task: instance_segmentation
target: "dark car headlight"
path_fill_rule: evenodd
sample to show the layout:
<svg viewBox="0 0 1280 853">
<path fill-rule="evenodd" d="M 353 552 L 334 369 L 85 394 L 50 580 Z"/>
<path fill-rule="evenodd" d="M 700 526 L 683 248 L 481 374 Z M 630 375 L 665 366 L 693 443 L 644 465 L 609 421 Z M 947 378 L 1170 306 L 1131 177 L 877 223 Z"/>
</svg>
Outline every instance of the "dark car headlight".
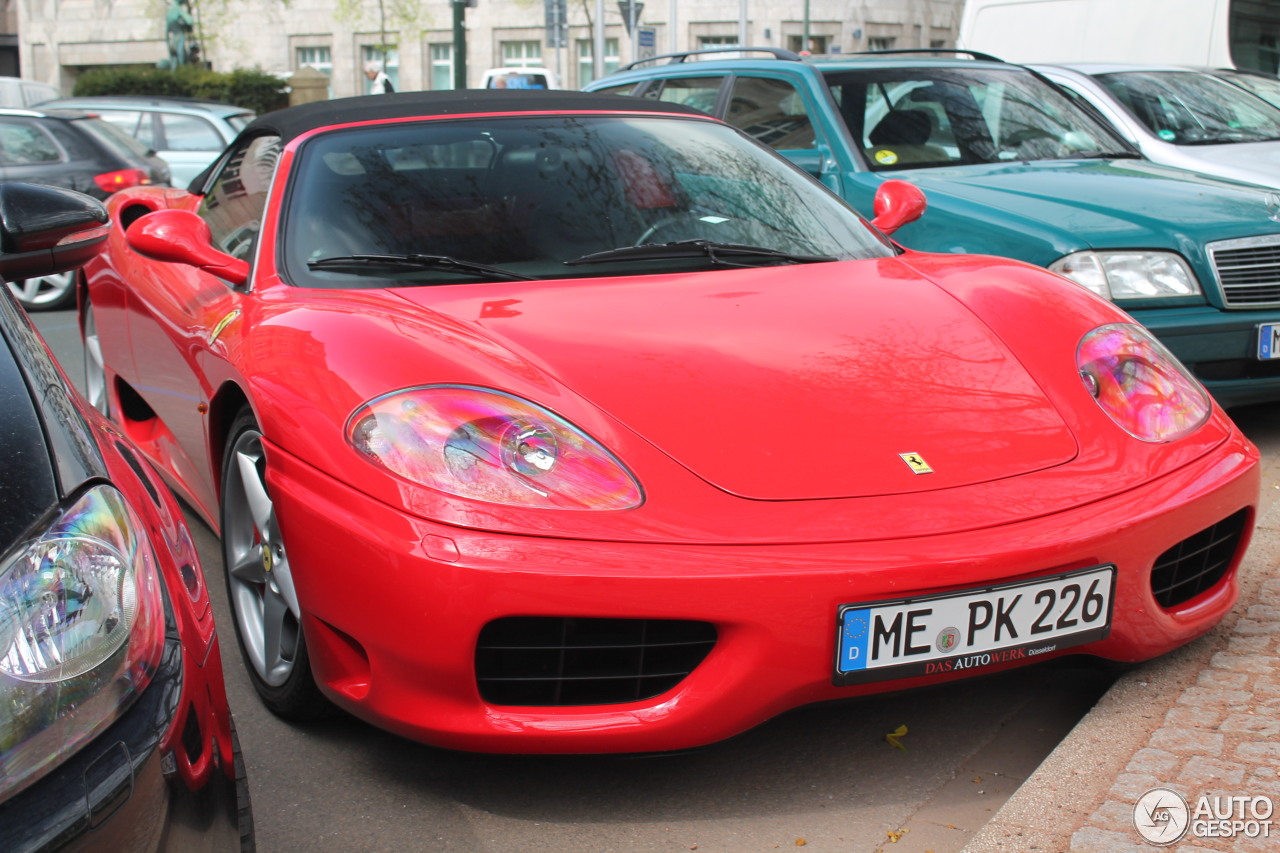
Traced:
<svg viewBox="0 0 1280 853">
<path fill-rule="evenodd" d="M 1200 285 L 1188 264 L 1179 256 L 1171 252 L 1148 251 L 1083 251 L 1060 258 L 1048 267 L 1052 271 L 1068 277 L 1102 297 L 1113 300 L 1193 297 L 1203 295 Z"/>
<path fill-rule="evenodd" d="M 101 484 L 87 491 L 57 518 L 43 534 L 0 559 L 0 800 L 33 782 L 119 717 L 152 679 L 164 647 L 164 606 L 156 561 L 139 522 L 118 490 Z"/>
</svg>

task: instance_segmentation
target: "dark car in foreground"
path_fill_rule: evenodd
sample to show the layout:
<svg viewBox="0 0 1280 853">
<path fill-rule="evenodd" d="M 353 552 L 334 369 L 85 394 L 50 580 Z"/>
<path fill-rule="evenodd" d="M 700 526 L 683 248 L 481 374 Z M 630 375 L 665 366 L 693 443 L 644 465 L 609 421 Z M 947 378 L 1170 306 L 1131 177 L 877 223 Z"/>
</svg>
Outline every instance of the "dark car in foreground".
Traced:
<svg viewBox="0 0 1280 853">
<path fill-rule="evenodd" d="M 807 58 L 785 51 L 761 48 L 748 58 L 722 50 L 657 57 L 589 84 L 588 89 L 695 106 L 727 121 L 796 162 L 866 214 L 880 185 L 891 178 L 911 181 L 928 193 L 930 214 L 894 234 L 902 244 L 923 252 L 999 254 L 1048 268 L 1113 301 L 1154 332 L 1225 406 L 1280 399 L 1280 228 L 1267 188 L 1209 177 L 1151 162 L 1053 84 L 1026 68 L 989 57 L 908 51 Z"/>
<path fill-rule="evenodd" d="M 0 109 L 0 182 L 16 181 L 68 188 L 102 200 L 119 189 L 137 186 L 170 184 L 169 166 L 145 146 L 107 122 L 76 110 L 29 109 Z M 7 286 L 26 310 L 49 310 L 68 307 L 75 299 L 72 270 L 48 275 L 10 278 Z"/>
<path fill-rule="evenodd" d="M 248 851 L 254 847 L 251 806 L 223 681 L 219 640 L 197 555 L 177 504 L 157 475 L 123 436 L 74 392 L 27 317 L 8 293 L 0 290 L 0 527 L 0 850 L 10 853 L 33 851 Z M 82 264 L 109 232 L 101 204 L 78 193 L 17 183 L 0 185 L 0 275 L 19 278 Z"/>
<path fill-rule="evenodd" d="M 185 188 L 255 116 L 252 111 L 230 104 L 206 99 L 144 96 L 104 96 L 62 97 L 39 104 L 41 108 L 79 109 L 94 114 L 118 127 L 154 151 L 168 163 L 173 175 L 172 184 Z"/>
</svg>

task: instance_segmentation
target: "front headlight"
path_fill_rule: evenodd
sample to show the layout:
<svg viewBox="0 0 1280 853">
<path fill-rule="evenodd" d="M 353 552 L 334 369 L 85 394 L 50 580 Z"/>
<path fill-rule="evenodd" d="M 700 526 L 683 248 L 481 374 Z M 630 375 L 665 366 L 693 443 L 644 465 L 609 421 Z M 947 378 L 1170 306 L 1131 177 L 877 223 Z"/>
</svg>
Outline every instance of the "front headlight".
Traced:
<svg viewBox="0 0 1280 853">
<path fill-rule="evenodd" d="M 110 486 L 97 486 L 85 494 L 39 538 L 21 547 L 0 565 L 0 799 L 29 784 L 118 718 L 150 681 L 163 653 L 164 623 L 162 595 L 154 557 L 122 495 Z"/>
<path fill-rule="evenodd" d="M 350 416 L 346 429 L 347 440 L 367 460 L 405 479 L 457 496 L 500 504 L 575 510 L 622 510 L 637 507 L 644 500 L 638 483 L 610 452 L 578 428 L 542 407 L 505 393 L 468 386 L 421 386 L 391 393 L 364 404 Z"/>
<path fill-rule="evenodd" d="M 1176 359 L 1145 328 L 1130 324 L 1109 324 L 1094 329 L 1082 338 L 1077 350 L 1077 366 L 1087 389 L 1104 411 L 1129 434 L 1143 441 L 1155 442 L 1170 441 L 1189 434 L 1205 423 L 1211 411 L 1210 397 L 1203 388 Z"/>
<path fill-rule="evenodd" d="M 1187 263 L 1178 255 L 1165 252 L 1152 252 L 1086 251 L 1071 254 L 1059 259 L 1049 266 L 1050 270 L 1070 278 L 1098 295 L 1111 300 L 1164 298 L 1196 296 L 1202 293 L 1199 283 Z"/>
</svg>

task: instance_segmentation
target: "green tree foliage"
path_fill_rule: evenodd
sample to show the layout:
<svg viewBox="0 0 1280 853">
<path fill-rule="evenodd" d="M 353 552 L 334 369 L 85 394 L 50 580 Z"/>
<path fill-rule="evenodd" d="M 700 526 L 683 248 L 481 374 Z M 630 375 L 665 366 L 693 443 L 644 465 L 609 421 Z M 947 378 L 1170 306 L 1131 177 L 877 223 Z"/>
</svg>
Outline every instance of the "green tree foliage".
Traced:
<svg viewBox="0 0 1280 853">
<path fill-rule="evenodd" d="M 136 66 L 104 67 L 88 70 L 79 77 L 73 89 L 73 96 L 126 95 L 147 95 L 169 97 L 188 97 L 216 100 L 241 106 L 260 114 L 288 106 L 286 83 L 276 76 L 256 69 L 237 69 L 230 72 L 216 72 L 199 66 L 185 65 L 171 70 Z"/>
</svg>

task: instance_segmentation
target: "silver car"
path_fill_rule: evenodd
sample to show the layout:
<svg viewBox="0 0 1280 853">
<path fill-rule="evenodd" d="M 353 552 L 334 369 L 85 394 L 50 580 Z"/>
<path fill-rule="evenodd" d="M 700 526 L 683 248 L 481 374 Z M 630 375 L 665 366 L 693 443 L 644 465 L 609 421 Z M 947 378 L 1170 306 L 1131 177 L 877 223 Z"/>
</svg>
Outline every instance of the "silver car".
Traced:
<svg viewBox="0 0 1280 853">
<path fill-rule="evenodd" d="M 152 149 L 170 165 L 173 186 L 184 188 L 219 155 L 244 126 L 256 116 L 253 112 L 242 107 L 215 101 L 195 99 L 133 96 L 88 96 L 57 99 L 40 104 L 41 108 L 74 108 L 93 113 L 121 128 Z"/>
<path fill-rule="evenodd" d="M 1280 189 L 1280 109 L 1248 91 L 1207 72 L 1186 67 L 1107 64 L 1076 64 L 1072 65 L 1035 65 L 1031 67 L 1092 107 L 1151 161 L 1221 177 Z"/>
</svg>

